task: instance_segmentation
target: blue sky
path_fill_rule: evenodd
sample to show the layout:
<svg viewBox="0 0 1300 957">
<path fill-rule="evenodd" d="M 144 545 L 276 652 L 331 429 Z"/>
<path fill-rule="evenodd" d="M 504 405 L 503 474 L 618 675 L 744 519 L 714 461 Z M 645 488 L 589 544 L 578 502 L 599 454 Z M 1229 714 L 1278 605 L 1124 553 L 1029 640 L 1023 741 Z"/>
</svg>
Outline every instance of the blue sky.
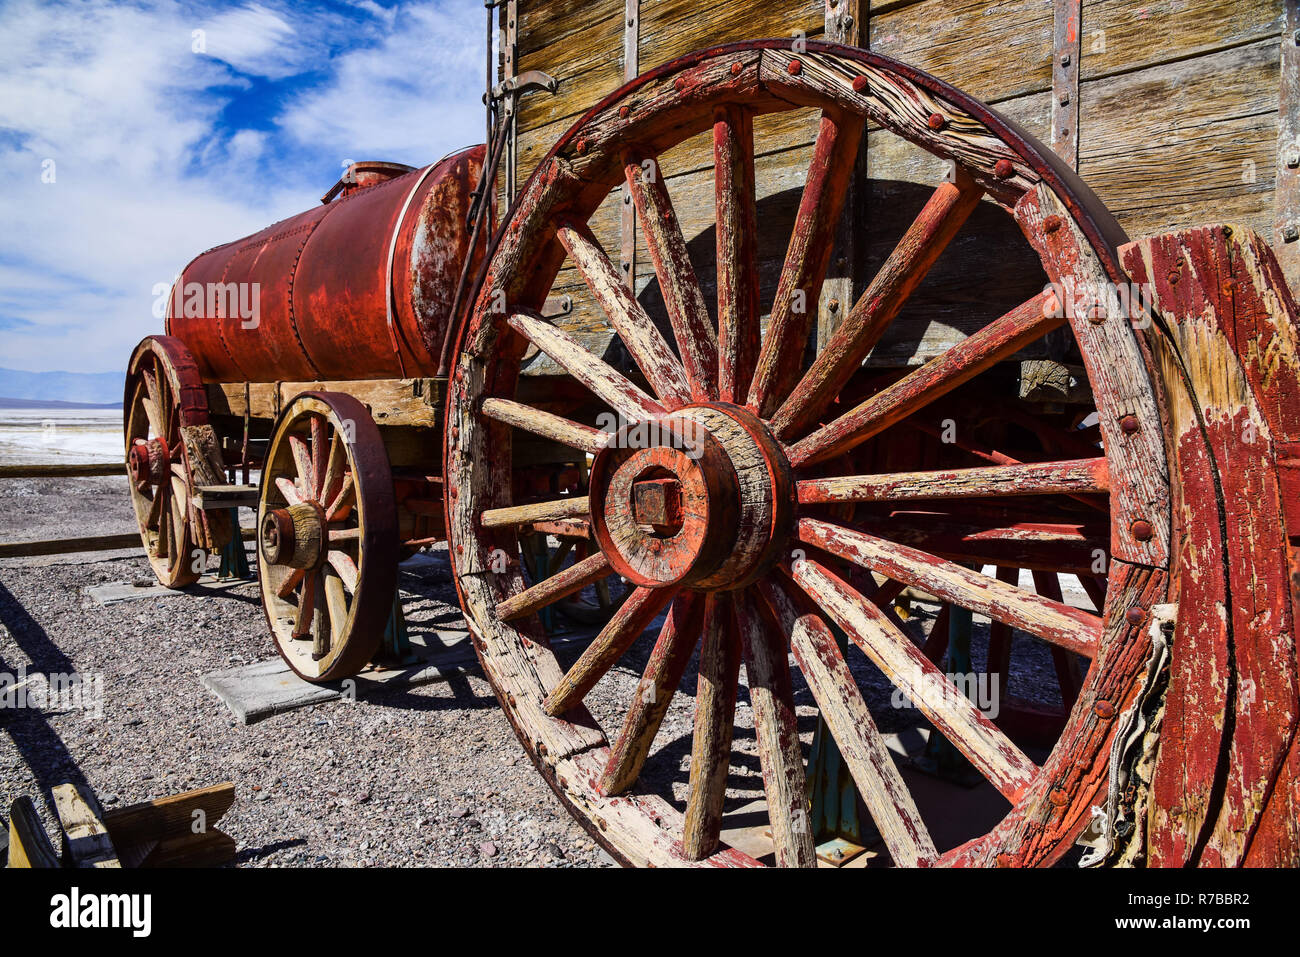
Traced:
<svg viewBox="0 0 1300 957">
<path fill-rule="evenodd" d="M 169 281 L 197 251 L 239 237 L 315 204 L 349 160 L 378 159 L 422 165 L 483 138 L 484 11 L 480 0 L 201 3 L 5 0 L 0 6 L 0 163 L 7 194 L 0 206 L 0 368 L 97 372 L 122 370 L 136 341 L 162 328 L 152 311 L 155 284 Z"/>
</svg>

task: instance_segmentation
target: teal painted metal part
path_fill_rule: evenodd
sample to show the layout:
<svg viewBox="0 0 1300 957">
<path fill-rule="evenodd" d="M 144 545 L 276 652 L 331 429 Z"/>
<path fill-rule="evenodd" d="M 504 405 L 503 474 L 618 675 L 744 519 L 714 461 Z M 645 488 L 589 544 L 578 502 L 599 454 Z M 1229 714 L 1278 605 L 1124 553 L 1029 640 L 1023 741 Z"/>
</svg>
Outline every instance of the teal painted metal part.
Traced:
<svg viewBox="0 0 1300 957">
<path fill-rule="evenodd" d="M 385 629 L 383 644 L 383 656 L 400 662 L 412 657 L 412 649 L 409 637 L 409 633 L 401 603 L 400 590 L 395 596 L 389 620 Z"/>
<path fill-rule="evenodd" d="M 251 573 L 243 540 L 240 531 L 238 509 L 232 508 L 227 509 L 233 531 L 231 541 L 222 547 L 218 578 L 223 581 L 236 579 L 243 580 L 252 580 L 254 576 Z"/>
<path fill-rule="evenodd" d="M 862 845 L 862 826 L 858 811 L 859 798 L 854 781 L 835 741 L 823 718 L 819 716 L 813 739 L 807 774 L 810 803 L 810 821 L 815 843 L 820 844 L 828 840 L 839 838 L 856 845 Z M 834 626 L 833 630 L 842 654 L 847 653 L 848 639 L 841 629 Z"/>
</svg>

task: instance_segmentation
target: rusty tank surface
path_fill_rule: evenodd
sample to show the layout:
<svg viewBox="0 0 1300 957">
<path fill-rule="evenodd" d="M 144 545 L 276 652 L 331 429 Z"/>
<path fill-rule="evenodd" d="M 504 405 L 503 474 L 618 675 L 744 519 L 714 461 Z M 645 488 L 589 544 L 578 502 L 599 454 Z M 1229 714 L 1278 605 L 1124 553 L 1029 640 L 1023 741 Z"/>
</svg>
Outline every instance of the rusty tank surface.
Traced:
<svg viewBox="0 0 1300 957">
<path fill-rule="evenodd" d="M 266 227 L 256 234 L 207 250 L 187 265 L 169 300 L 165 329 L 188 347 L 205 382 L 402 378 L 434 375 L 448 327 L 454 293 L 470 243 L 466 218 L 484 160 L 484 147 L 478 146 L 453 154 L 420 170 L 394 163 L 354 162 L 317 207 Z"/>
</svg>

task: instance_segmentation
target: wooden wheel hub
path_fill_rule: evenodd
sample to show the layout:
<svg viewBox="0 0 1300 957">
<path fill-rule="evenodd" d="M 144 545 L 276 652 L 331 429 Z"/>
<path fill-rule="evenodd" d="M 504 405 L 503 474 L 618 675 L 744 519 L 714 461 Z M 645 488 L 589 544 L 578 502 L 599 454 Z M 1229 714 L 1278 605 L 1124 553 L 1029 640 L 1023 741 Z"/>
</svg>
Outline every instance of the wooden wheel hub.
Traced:
<svg viewBox="0 0 1300 957">
<path fill-rule="evenodd" d="M 306 569 L 318 566 L 322 559 L 322 542 L 325 517 L 322 507 L 313 502 L 303 502 L 267 512 L 260 526 L 261 549 L 266 560 L 272 564 Z"/>
<path fill-rule="evenodd" d="M 150 487 L 157 487 L 164 479 L 170 469 L 170 453 L 165 441 L 161 438 L 156 437 L 148 440 L 137 439 L 128 451 L 128 469 L 132 480 L 138 489 L 143 490 Z"/>
<path fill-rule="evenodd" d="M 733 589 L 751 581 L 754 574 L 769 566 L 789 530 L 792 515 L 789 469 L 780 448 L 760 420 L 741 407 L 724 404 L 690 406 L 658 421 L 640 423 L 621 430 L 594 461 L 591 474 L 591 514 L 595 533 L 612 566 L 628 580 L 647 587 L 686 585 L 702 589 Z"/>
</svg>

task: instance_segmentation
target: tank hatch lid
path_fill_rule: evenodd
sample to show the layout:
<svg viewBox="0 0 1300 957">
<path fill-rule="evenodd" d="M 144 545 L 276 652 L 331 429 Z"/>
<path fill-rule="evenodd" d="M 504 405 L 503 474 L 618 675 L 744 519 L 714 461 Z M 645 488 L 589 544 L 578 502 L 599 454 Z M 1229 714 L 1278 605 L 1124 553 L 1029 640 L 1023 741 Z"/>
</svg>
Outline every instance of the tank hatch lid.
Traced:
<svg viewBox="0 0 1300 957">
<path fill-rule="evenodd" d="M 380 161 L 359 161 L 349 165 L 338 181 L 321 198 L 322 204 L 327 204 L 341 193 L 345 196 L 364 188 L 398 177 L 416 169 L 406 164 Z"/>
</svg>

